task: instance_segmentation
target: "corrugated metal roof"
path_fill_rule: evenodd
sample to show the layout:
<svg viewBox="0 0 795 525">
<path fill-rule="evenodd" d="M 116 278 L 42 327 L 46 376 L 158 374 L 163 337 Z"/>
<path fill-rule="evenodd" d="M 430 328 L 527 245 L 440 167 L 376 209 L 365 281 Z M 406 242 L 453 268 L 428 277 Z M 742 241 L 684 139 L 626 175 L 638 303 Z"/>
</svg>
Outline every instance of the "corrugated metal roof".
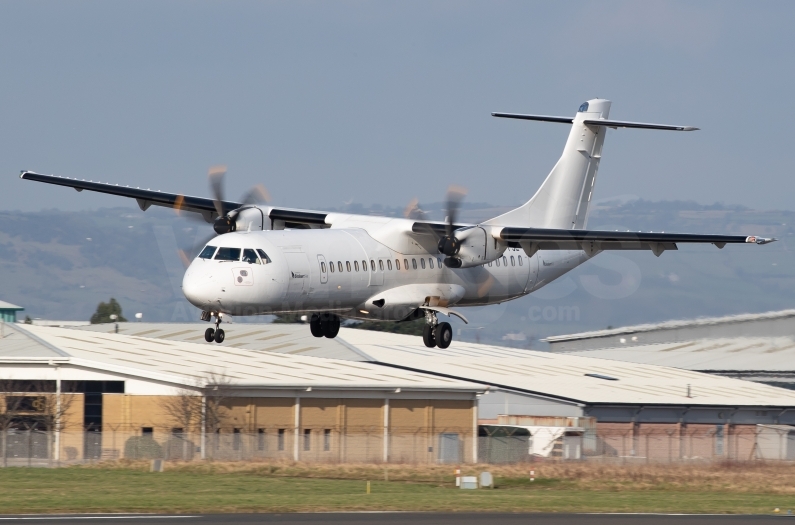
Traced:
<svg viewBox="0 0 795 525">
<path fill-rule="evenodd" d="M 572 355 L 681 368 L 690 370 L 715 371 L 795 371 L 795 339 L 788 337 L 737 337 L 727 338 L 705 339 L 672 343 L 665 343 L 561 352 L 566 355 Z"/>
<path fill-rule="evenodd" d="M 306 388 L 436 390 L 477 392 L 483 389 L 482 385 L 410 371 L 397 370 L 374 364 L 258 351 L 230 346 L 201 344 L 111 333 L 101 333 L 64 328 L 25 325 L 17 328 L 17 332 L 26 332 L 32 340 L 43 346 L 60 350 L 63 355 L 39 355 L 35 351 L 25 355 L 0 355 L 0 363 L 40 361 L 44 358 L 117 373 L 193 386 L 206 379 L 209 372 L 224 373 L 234 386 L 255 386 L 263 388 Z"/>
<path fill-rule="evenodd" d="M 3 301 L 0 300 L 0 309 L 22 310 L 24 310 L 24 308 L 20 306 L 14 305 L 14 304 Z"/>
<path fill-rule="evenodd" d="M 350 329 L 341 329 L 340 336 L 346 341 L 379 362 L 451 376 L 588 404 L 621 404 L 710 406 L 795 406 L 795 391 L 760 384 L 681 369 L 556 353 L 522 350 L 479 344 L 456 342 L 448 349 L 426 348 L 418 337 Z M 587 375 L 610 376 L 615 381 Z M 687 397 L 689 384 L 692 397 Z"/>
<path fill-rule="evenodd" d="M 612 329 L 592 331 L 566 335 L 553 336 L 540 340 L 551 343 L 583 339 L 607 337 L 616 335 L 663 330 L 678 329 L 682 328 L 728 324 L 795 317 L 795 309 L 779 311 L 754 314 L 746 314 L 718 317 L 709 317 L 684 320 L 674 320 L 651 324 L 643 324 Z"/>
<path fill-rule="evenodd" d="M 363 361 L 367 359 L 353 349 L 332 339 L 312 337 L 307 324 L 261 324 L 235 323 L 222 325 L 226 335 L 225 341 L 220 346 L 298 355 L 306 355 L 310 352 L 312 356 L 353 361 Z M 140 337 L 195 343 L 212 347 L 219 346 L 215 343 L 206 343 L 204 339 L 204 330 L 212 325 L 208 323 L 147 323 L 129 322 L 119 324 L 119 334 Z M 115 323 L 108 323 L 74 327 L 74 329 L 94 332 L 115 333 Z"/>
</svg>

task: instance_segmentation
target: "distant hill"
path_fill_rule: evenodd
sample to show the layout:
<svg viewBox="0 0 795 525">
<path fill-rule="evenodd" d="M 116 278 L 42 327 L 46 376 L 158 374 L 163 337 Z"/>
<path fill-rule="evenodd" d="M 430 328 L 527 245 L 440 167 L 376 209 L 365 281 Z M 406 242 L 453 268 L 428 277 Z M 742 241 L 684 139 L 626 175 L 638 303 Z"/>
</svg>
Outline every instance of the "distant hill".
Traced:
<svg viewBox="0 0 795 525">
<path fill-rule="evenodd" d="M 661 320 L 783 309 L 795 306 L 795 212 L 761 211 L 722 205 L 704 206 L 689 202 L 654 202 L 624 199 L 594 205 L 589 224 L 591 228 L 629 230 L 758 234 L 778 237 L 781 241 L 768 246 L 727 246 L 721 251 L 712 246 L 680 246 L 679 252 L 665 252 L 659 259 L 650 253 L 615 252 L 603 254 L 556 282 L 524 299 L 490 307 L 464 310 L 472 324 L 454 323 L 462 339 L 539 348 L 537 340 L 549 335 Z M 198 312 L 183 299 L 179 288 L 183 267 L 176 250 L 193 248 L 212 233 L 210 225 L 176 217 L 172 211 L 154 208 L 144 213 L 132 206 L 81 212 L 42 211 L 34 213 L 0 212 L 0 299 L 24 306 L 31 317 L 70 320 L 88 320 L 99 302 L 115 296 L 128 318 L 141 311 L 147 321 L 190 321 L 198 318 Z M 461 220 L 475 221 L 495 216 L 508 208 L 470 202 L 463 208 Z M 402 216 L 402 208 L 367 208 L 354 204 L 341 211 Z M 430 218 L 442 220 L 445 214 L 439 202 L 422 206 Z"/>
</svg>

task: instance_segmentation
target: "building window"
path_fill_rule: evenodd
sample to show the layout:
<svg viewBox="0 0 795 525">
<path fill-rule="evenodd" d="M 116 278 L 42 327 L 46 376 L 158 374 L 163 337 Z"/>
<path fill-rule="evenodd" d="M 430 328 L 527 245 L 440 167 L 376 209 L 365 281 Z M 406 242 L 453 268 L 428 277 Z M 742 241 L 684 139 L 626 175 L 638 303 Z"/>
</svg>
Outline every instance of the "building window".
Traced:
<svg viewBox="0 0 795 525">
<path fill-rule="evenodd" d="M 388 270 L 392 271 L 392 264 L 391 260 L 387 260 L 387 266 Z"/>
<path fill-rule="evenodd" d="M 280 452 L 281 451 L 285 450 L 285 429 L 278 429 L 277 436 L 277 448 Z"/>
<path fill-rule="evenodd" d="M 356 272 L 359 272 L 360 270 L 358 261 L 354 261 L 354 267 Z"/>
<path fill-rule="evenodd" d="M 325 429 L 324 432 L 323 450 L 326 451 L 330 451 L 331 449 L 331 430 L 329 429 Z"/>
<path fill-rule="evenodd" d="M 346 261 L 346 268 L 348 272 L 351 272 L 351 263 L 348 261 Z"/>
<path fill-rule="evenodd" d="M 181 438 L 182 437 L 184 433 L 184 429 L 182 428 L 172 428 L 172 432 L 171 430 L 173 436 Z"/>
<path fill-rule="evenodd" d="M 153 427 L 142 427 L 141 432 L 142 432 L 142 436 L 147 437 L 153 437 Z"/>
<path fill-rule="evenodd" d="M 257 444 L 257 448 L 260 452 L 266 450 L 266 434 L 265 429 L 260 428 L 258 431 L 257 438 L 258 436 Z"/>
<path fill-rule="evenodd" d="M 240 450 L 241 446 L 241 429 L 239 428 L 234 428 L 233 431 L 233 450 Z"/>
<path fill-rule="evenodd" d="M 311 429 L 304 429 L 303 439 L 304 437 L 303 450 L 306 451 L 310 451 L 311 449 Z"/>
</svg>

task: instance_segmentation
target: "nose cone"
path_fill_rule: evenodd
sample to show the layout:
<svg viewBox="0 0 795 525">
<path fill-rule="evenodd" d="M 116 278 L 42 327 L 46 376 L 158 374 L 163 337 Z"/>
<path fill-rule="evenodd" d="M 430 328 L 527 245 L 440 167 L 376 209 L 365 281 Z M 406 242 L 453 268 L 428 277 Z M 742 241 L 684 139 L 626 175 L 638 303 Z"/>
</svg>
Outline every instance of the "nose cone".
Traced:
<svg viewBox="0 0 795 525">
<path fill-rule="evenodd" d="M 217 303 L 218 298 L 218 286 L 213 277 L 211 268 L 202 260 L 195 260 L 189 267 L 183 278 L 182 287 L 183 294 L 190 303 L 199 308 L 203 308 L 212 303 Z"/>
</svg>

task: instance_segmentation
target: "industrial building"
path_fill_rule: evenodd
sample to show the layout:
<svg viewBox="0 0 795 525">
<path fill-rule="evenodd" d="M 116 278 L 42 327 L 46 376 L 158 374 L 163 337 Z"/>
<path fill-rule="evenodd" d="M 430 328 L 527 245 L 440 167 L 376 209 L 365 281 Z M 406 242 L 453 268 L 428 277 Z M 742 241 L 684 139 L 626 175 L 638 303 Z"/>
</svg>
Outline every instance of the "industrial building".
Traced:
<svg viewBox="0 0 795 525">
<path fill-rule="evenodd" d="M 15 324 L 14 333 L 0 344 L 0 376 L 56 381 L 63 395 L 79 398 L 64 415 L 64 429 L 103 430 L 100 444 L 71 443 L 71 454 L 128 457 L 131 437 L 154 439 L 160 446 L 174 448 L 172 436 L 191 433 L 165 407 L 188 391 L 204 399 L 204 410 L 213 403 L 214 387 L 221 389 L 224 418 L 211 432 L 200 432 L 184 450 L 207 458 L 247 451 L 247 456 L 307 460 L 427 462 L 493 460 L 493 441 L 500 436 L 524 436 L 524 458 L 533 450 L 552 450 L 553 441 L 560 440 L 566 458 L 589 456 L 657 459 L 700 458 L 758 458 L 765 451 L 776 450 L 782 460 L 795 452 L 795 391 L 673 367 L 459 342 L 444 350 L 427 348 L 411 336 L 343 328 L 336 339 L 313 338 L 304 324 L 229 324 L 226 339 L 222 345 L 204 343 L 202 324 L 121 323 L 62 328 Z M 544 445 L 539 442 L 543 433 L 554 437 Z M 64 392 L 67 383 L 78 390 Z M 62 441 L 59 455 L 67 454 Z"/>
<path fill-rule="evenodd" d="M 774 312 L 668 322 L 550 337 L 543 341 L 549 343 L 551 352 L 678 368 L 758 382 L 795 390 L 795 309 Z"/>
<path fill-rule="evenodd" d="M 4 301 L 0 301 L 0 323 L 13 323 L 17 321 L 16 317 L 18 312 L 24 310 L 24 308 Z"/>
</svg>

